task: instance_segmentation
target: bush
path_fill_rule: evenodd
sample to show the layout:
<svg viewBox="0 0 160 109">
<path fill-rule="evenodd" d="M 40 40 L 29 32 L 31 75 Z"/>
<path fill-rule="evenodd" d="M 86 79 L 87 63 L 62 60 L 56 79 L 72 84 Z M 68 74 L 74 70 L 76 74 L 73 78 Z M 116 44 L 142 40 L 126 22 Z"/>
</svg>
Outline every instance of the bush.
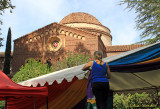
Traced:
<svg viewBox="0 0 160 109">
<path fill-rule="evenodd" d="M 46 74 L 52 72 L 52 70 L 53 70 L 51 66 L 50 70 L 47 66 L 47 64 L 42 64 L 41 62 L 37 61 L 34 59 L 29 59 L 27 63 L 26 62 L 25 66 L 21 66 L 20 71 L 15 74 L 12 79 L 13 81 L 17 83 L 23 81 L 33 78 Z"/>
<path fill-rule="evenodd" d="M 76 51 L 72 52 L 68 51 L 65 56 L 62 56 L 61 60 L 57 60 L 51 59 L 51 62 L 52 66 L 50 67 L 46 64 L 42 64 L 41 62 L 37 61 L 34 59 L 29 59 L 27 63 L 23 66 L 21 66 L 20 71 L 15 74 L 12 79 L 13 81 L 17 83 L 23 81 L 33 78 L 49 73 L 63 69 L 79 65 L 86 63 L 92 60 L 92 56 L 88 53 L 82 52 L 78 51 L 80 52 L 74 52 Z"/>
<path fill-rule="evenodd" d="M 5 101 L 0 101 L 0 109 L 5 109 Z"/>
<path fill-rule="evenodd" d="M 131 109 L 135 108 L 152 107 L 152 108 L 157 106 L 155 99 L 156 97 L 155 93 L 153 97 L 153 92 L 149 94 L 148 94 L 145 92 L 144 92 L 140 94 L 139 93 L 131 94 L 124 95 L 123 93 L 120 95 L 116 94 L 114 95 L 113 104 L 113 108 L 116 109 L 129 109 L 127 108 Z"/>
<path fill-rule="evenodd" d="M 93 57 L 88 53 L 77 51 L 79 52 L 73 51 L 74 52 L 69 51 L 65 53 L 67 54 L 60 59 L 62 60 L 58 60 L 52 59 L 51 60 L 52 65 L 55 70 L 55 71 L 63 69 L 68 68 L 79 65 L 84 64 L 92 60 Z"/>
</svg>

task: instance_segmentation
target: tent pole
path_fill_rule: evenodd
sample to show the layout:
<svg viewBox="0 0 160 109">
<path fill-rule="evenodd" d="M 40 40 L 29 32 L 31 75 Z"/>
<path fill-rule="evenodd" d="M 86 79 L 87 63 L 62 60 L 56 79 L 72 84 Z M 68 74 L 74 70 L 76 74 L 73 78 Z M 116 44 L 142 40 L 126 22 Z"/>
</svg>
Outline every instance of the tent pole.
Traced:
<svg viewBox="0 0 160 109">
<path fill-rule="evenodd" d="M 48 109 L 48 96 L 46 96 L 46 101 L 47 109 Z"/>
<path fill-rule="evenodd" d="M 34 109 L 35 109 L 35 97 L 34 99 Z"/>
<path fill-rule="evenodd" d="M 5 103 L 5 109 L 7 109 L 7 100 L 8 98 L 6 96 Z"/>
</svg>

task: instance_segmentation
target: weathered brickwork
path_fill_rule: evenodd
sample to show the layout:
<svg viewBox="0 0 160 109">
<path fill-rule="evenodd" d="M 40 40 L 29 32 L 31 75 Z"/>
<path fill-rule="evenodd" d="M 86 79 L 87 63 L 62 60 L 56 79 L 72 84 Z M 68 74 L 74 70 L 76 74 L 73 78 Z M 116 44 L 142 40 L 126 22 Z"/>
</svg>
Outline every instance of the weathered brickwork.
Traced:
<svg viewBox="0 0 160 109">
<path fill-rule="evenodd" d="M 111 56 L 116 55 L 121 53 L 126 52 L 130 50 L 136 49 L 145 45 L 141 44 L 135 44 L 133 45 L 118 45 L 110 46 L 106 46 L 107 56 Z"/>
<path fill-rule="evenodd" d="M 31 33 L 19 38 L 14 41 L 14 45 L 13 61 L 13 65 L 12 65 L 14 73 L 18 71 L 20 67 L 26 63 L 29 58 L 34 58 L 44 63 L 49 59 L 59 59 L 64 55 L 65 51 L 76 51 L 80 50 L 84 52 L 88 52 L 92 54 L 93 54 L 94 51 L 99 50 L 105 53 L 104 49 L 105 47 L 103 44 L 103 43 L 99 37 L 100 37 L 100 35 L 86 32 L 82 30 L 69 27 L 60 24 L 54 23 L 49 25 L 48 25 Z M 51 38 L 53 38 L 54 37 L 58 37 L 61 41 L 61 47 L 58 51 L 54 51 L 56 52 L 50 50 L 48 45 Z"/>
<path fill-rule="evenodd" d="M 101 51 L 103 53 L 103 57 L 106 57 L 107 56 L 106 52 L 106 48 L 100 37 L 98 37 L 98 51 Z"/>
<path fill-rule="evenodd" d="M 60 24 L 63 24 L 75 22 L 79 23 L 86 22 L 94 24 L 102 25 L 95 17 L 89 14 L 81 12 L 77 13 L 72 13 L 69 15 L 65 17 L 61 20 Z"/>
</svg>

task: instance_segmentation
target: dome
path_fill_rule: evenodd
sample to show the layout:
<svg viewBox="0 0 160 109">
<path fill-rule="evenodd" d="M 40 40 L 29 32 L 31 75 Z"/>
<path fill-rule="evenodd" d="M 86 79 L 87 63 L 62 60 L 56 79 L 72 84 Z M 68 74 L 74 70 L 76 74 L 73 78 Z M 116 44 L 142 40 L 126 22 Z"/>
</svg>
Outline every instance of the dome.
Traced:
<svg viewBox="0 0 160 109">
<path fill-rule="evenodd" d="M 63 18 L 60 22 L 60 24 L 64 24 L 75 23 L 84 23 L 93 24 L 102 25 L 95 17 L 89 14 L 81 12 L 76 12 L 78 13 L 72 13 Z"/>
</svg>

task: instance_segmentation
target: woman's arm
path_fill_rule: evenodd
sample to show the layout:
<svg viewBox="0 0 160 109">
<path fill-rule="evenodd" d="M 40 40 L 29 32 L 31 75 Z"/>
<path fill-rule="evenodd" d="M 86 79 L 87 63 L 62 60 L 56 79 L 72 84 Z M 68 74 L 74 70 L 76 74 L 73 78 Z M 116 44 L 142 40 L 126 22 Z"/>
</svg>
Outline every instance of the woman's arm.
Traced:
<svg viewBox="0 0 160 109">
<path fill-rule="evenodd" d="M 88 68 L 93 66 L 93 61 L 91 61 L 87 63 L 82 69 L 83 71 L 90 70 L 90 69 Z"/>
<path fill-rule="evenodd" d="M 106 63 L 107 69 L 107 78 L 110 79 L 111 78 L 111 74 L 110 69 L 108 63 Z"/>
</svg>

